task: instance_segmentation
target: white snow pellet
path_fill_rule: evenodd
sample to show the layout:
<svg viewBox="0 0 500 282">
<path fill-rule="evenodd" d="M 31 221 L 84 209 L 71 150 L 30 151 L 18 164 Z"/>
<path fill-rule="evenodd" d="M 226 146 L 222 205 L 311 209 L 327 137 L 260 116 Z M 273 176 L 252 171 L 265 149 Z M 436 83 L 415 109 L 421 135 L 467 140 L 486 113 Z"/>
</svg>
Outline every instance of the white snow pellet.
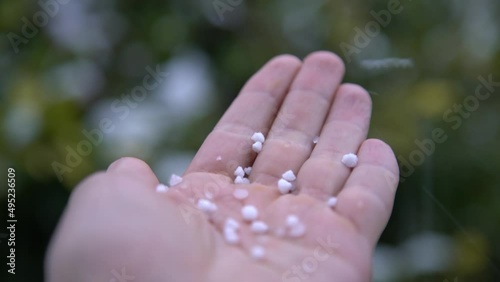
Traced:
<svg viewBox="0 0 500 282">
<path fill-rule="evenodd" d="M 205 199 L 199 199 L 197 205 L 198 209 L 199 209 L 204 212 L 208 213 L 212 213 L 216 211 L 218 209 L 216 205 L 210 201 Z"/>
<path fill-rule="evenodd" d="M 225 222 L 224 228 L 226 229 L 230 229 L 237 230 L 241 227 L 240 226 L 239 222 L 232 218 L 227 218 Z"/>
<path fill-rule="evenodd" d="M 225 228 L 224 231 L 224 235 L 225 241 L 229 244 L 234 245 L 239 243 L 240 239 L 236 231 L 236 230 L 229 228 Z"/>
<path fill-rule="evenodd" d="M 245 220 L 250 221 L 257 219 L 258 215 L 258 211 L 256 207 L 251 205 L 246 205 L 248 206 L 244 206 L 241 211 L 242 212 L 242 216 Z"/>
<path fill-rule="evenodd" d="M 306 230 L 305 226 L 301 223 L 298 224 L 292 227 L 291 228 L 288 234 L 291 237 L 296 238 L 300 237 L 304 235 Z"/>
<path fill-rule="evenodd" d="M 296 180 L 296 177 L 293 171 L 291 170 L 289 170 L 283 174 L 282 177 L 283 179 L 287 181 L 292 182 Z"/>
<path fill-rule="evenodd" d="M 247 178 L 239 176 L 237 176 L 234 181 L 235 184 L 250 184 L 250 180 Z"/>
<path fill-rule="evenodd" d="M 169 183 L 171 187 L 179 184 L 183 181 L 183 178 L 175 174 L 172 174 L 170 178 Z"/>
<path fill-rule="evenodd" d="M 352 168 L 356 166 L 358 162 L 358 158 L 355 154 L 351 153 L 344 155 L 341 160 L 344 165 L 350 168 Z"/>
<path fill-rule="evenodd" d="M 222 156 L 217 156 L 216 161 L 221 161 L 222 160 Z"/>
<path fill-rule="evenodd" d="M 248 190 L 244 189 L 235 189 L 233 193 L 233 195 L 236 199 L 241 200 L 242 200 L 248 197 L 249 193 Z"/>
<path fill-rule="evenodd" d="M 238 166 L 234 172 L 235 177 L 236 176 L 239 176 L 243 178 L 245 176 L 245 172 L 243 168 L 240 166 Z"/>
<path fill-rule="evenodd" d="M 286 194 L 291 192 L 293 187 L 293 185 L 288 181 L 284 179 L 280 179 L 278 182 L 278 190 L 279 190 L 281 194 Z"/>
<path fill-rule="evenodd" d="M 263 143 L 265 142 L 265 138 L 264 134 L 260 132 L 256 132 L 256 134 L 255 132 L 251 138 L 251 140 L 255 142 L 259 142 Z"/>
<path fill-rule="evenodd" d="M 200 199 L 199 201 L 198 199 L 197 205 L 198 209 L 202 210 L 203 211 L 207 211 L 209 210 L 211 206 L 211 202 L 208 200 L 204 199 Z"/>
<path fill-rule="evenodd" d="M 251 226 L 251 230 L 255 233 L 259 234 L 263 234 L 267 232 L 269 229 L 268 225 L 262 221 L 254 221 Z"/>
<path fill-rule="evenodd" d="M 160 193 L 164 193 L 168 191 L 169 187 L 163 184 L 158 184 L 156 188 L 156 192 Z"/>
<path fill-rule="evenodd" d="M 318 136 L 317 136 L 313 138 L 313 143 L 316 144 L 319 142 L 320 137 Z"/>
<path fill-rule="evenodd" d="M 333 208 L 337 204 L 338 200 L 336 197 L 332 197 L 328 199 L 327 203 L 329 207 Z"/>
<path fill-rule="evenodd" d="M 242 176 L 237 176 L 234 181 L 235 184 L 244 184 L 244 181 Z"/>
<path fill-rule="evenodd" d="M 286 221 L 286 225 L 289 227 L 293 227 L 299 224 L 300 222 L 299 218 L 297 216 L 293 215 L 289 215 L 288 217 L 287 215 Z"/>
<path fill-rule="evenodd" d="M 265 249 L 263 247 L 259 246 L 254 246 L 251 250 L 251 255 L 253 259 L 260 260 L 264 258 L 265 254 Z"/>
<path fill-rule="evenodd" d="M 252 146 L 253 151 L 257 153 L 260 153 L 262 150 L 263 144 L 260 142 L 255 142 Z"/>
<path fill-rule="evenodd" d="M 247 176 L 248 175 L 249 176 L 251 174 L 252 168 L 253 167 L 248 167 L 244 169 L 244 170 Z"/>
</svg>

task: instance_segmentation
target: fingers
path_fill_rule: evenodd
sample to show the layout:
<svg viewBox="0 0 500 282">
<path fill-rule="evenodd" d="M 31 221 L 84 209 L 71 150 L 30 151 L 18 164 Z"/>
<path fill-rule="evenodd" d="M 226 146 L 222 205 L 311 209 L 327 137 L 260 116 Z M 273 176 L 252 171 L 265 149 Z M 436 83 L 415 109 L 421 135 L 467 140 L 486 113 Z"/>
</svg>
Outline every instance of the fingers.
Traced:
<svg viewBox="0 0 500 282">
<path fill-rule="evenodd" d="M 358 154 L 359 158 L 359 165 L 355 167 L 345 185 L 344 189 L 340 192 L 336 209 L 338 213 L 351 220 L 358 229 L 371 243 L 375 243 L 384 229 L 391 214 L 396 190 L 399 180 L 399 170 L 395 156 L 390 147 L 382 141 L 374 139 L 369 139 L 363 143 Z"/>
<path fill-rule="evenodd" d="M 258 155 L 252 172 L 251 179 L 263 184 L 274 185 L 284 172 L 292 168 L 296 173 L 309 156 L 312 149 L 314 137 L 319 134 L 332 103 L 334 95 L 344 75 L 344 65 L 339 57 L 329 52 L 316 52 L 306 58 L 302 67 L 291 87 L 290 92 L 284 102 L 277 117 L 274 122 L 262 152 Z"/>
<path fill-rule="evenodd" d="M 239 95 L 207 138 L 192 162 L 186 173 L 199 172 L 220 172 L 232 176 L 234 169 L 239 165 L 243 166 L 248 165 L 253 161 L 255 154 L 252 150 L 252 144 L 251 137 L 253 133 L 261 131 L 267 133 L 277 112 L 281 105 L 290 85 L 301 65 L 300 60 L 290 55 L 284 55 L 274 58 L 269 62 L 247 82 Z"/>
<path fill-rule="evenodd" d="M 300 171 L 298 176 L 297 183 L 301 193 L 307 194 L 321 200 L 325 200 L 332 195 L 337 194 L 343 186 L 352 170 L 341 163 L 341 159 L 345 154 L 357 152 L 360 145 L 366 138 L 368 132 L 372 106 L 370 97 L 366 90 L 359 86 L 351 84 L 343 84 L 338 90 L 335 100 L 328 118 L 324 126 L 320 136 L 319 142 L 312 153 L 310 158 L 305 162 Z"/>
</svg>

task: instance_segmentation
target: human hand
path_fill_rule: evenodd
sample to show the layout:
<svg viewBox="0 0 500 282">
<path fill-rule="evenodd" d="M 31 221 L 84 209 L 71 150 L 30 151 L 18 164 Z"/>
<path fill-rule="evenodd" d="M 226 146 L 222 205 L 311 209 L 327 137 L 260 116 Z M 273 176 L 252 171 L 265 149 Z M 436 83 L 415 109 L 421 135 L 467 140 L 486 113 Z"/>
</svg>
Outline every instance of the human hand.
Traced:
<svg viewBox="0 0 500 282">
<path fill-rule="evenodd" d="M 397 163 L 390 147 L 378 140 L 366 140 L 371 113 L 371 101 L 367 92 L 359 86 L 341 83 L 344 67 L 340 59 L 329 52 L 317 52 L 308 56 L 303 63 L 291 56 L 279 56 L 268 63 L 248 81 L 237 98 L 205 141 L 186 172 L 182 183 L 173 187 L 166 193 L 155 192 L 158 181 L 151 169 L 140 160 L 128 158 L 121 159 L 111 165 L 107 172 L 93 175 L 80 184 L 73 194 L 53 240 L 47 261 L 47 281 L 191 281 L 196 282 L 245 281 L 369 281 L 371 276 L 371 260 L 374 248 L 390 216 L 399 175 Z M 270 229 L 265 235 L 255 235 L 241 217 L 241 207 L 253 204 L 259 211 L 259 219 L 267 224 Z M 277 188 L 277 182 L 286 170 L 293 170 L 297 175 L 294 194 L 281 195 Z M 240 221 L 239 244 L 226 244 L 223 234 L 224 223 L 230 217 Z M 282 234 L 287 215 L 297 216 L 305 227 L 304 235 L 296 237 Z M 234 171 L 237 166 L 254 167 L 249 177 L 251 184 L 234 184 Z M 257 154 L 252 151 L 251 134 L 261 131 L 267 134 L 267 139 L 261 152 Z M 196 209 L 196 201 L 210 197 L 219 209 L 208 215 Z M 343 154 L 356 152 L 360 161 L 353 170 L 340 163 Z M 251 251 L 256 246 L 262 246 L 266 252 L 262 259 L 252 258 Z M 248 190 L 249 196 L 243 200 L 236 199 L 232 192 L 238 188 Z M 325 201 L 335 195 L 339 202 L 331 209 Z M 314 136 L 320 136 L 318 144 L 313 143 Z"/>
</svg>

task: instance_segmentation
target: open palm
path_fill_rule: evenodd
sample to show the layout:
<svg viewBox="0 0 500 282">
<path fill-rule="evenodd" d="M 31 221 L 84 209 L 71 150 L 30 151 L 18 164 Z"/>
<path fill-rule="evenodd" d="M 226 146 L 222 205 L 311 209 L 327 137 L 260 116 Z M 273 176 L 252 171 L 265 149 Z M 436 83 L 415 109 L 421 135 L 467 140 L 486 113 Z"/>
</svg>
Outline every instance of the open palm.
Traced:
<svg viewBox="0 0 500 282">
<path fill-rule="evenodd" d="M 389 218 L 398 181 L 398 167 L 392 150 L 382 140 L 366 140 L 371 113 L 371 101 L 367 92 L 359 86 L 341 83 L 344 67 L 340 59 L 329 52 L 317 52 L 310 55 L 302 62 L 291 56 L 280 56 L 272 60 L 253 76 L 202 146 L 186 172 L 183 181 L 164 194 L 155 192 L 158 180 L 146 164 L 136 159 L 124 158 L 112 164 L 106 173 L 99 173 L 88 178 L 75 191 L 51 245 L 47 261 L 47 281 L 173 281 L 177 282 L 274 281 L 369 281 L 371 276 L 371 259 L 374 247 Z M 268 224 L 269 230 L 263 234 L 255 234 L 240 213 L 244 205 L 254 205 L 259 211 L 258 219 Z M 294 193 L 283 195 L 278 191 L 277 182 L 288 169 L 297 173 Z M 224 227 L 228 217 L 240 222 L 239 242 L 229 245 L 224 238 Z M 253 167 L 249 177 L 251 184 L 234 184 L 234 171 L 237 166 Z M 305 233 L 291 236 L 285 221 L 289 215 L 296 215 L 305 228 Z M 264 132 L 268 137 L 259 154 L 253 151 L 251 137 L 254 132 Z M 217 211 L 207 214 L 197 209 L 196 204 L 201 199 L 208 199 L 217 205 Z M 353 170 L 339 162 L 343 155 L 352 152 L 358 155 L 359 163 Z M 238 200 L 232 195 L 236 188 L 248 190 L 248 197 Z M 256 246 L 265 252 L 259 260 L 251 255 Z M 334 208 L 327 206 L 327 200 L 334 195 L 339 200 Z M 316 145 L 313 141 L 316 135 L 320 137 Z"/>
</svg>

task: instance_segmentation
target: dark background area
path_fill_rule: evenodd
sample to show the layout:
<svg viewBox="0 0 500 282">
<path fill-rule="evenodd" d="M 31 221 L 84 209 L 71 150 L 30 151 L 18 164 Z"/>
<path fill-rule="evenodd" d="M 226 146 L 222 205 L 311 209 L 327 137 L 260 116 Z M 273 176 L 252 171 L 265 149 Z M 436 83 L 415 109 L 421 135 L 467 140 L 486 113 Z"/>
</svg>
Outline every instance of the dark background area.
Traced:
<svg viewBox="0 0 500 282">
<path fill-rule="evenodd" d="M 441 1 L 348 1 L 342 0 L 212 1 L 177 0 L 163 1 L 51 1 L 3 0 L 0 4 L 0 170 L 2 182 L 0 193 L 0 281 L 43 281 L 43 258 L 48 243 L 73 187 L 91 172 L 104 169 L 119 156 L 134 156 L 146 160 L 164 183 L 172 173 L 181 174 L 203 140 L 244 83 L 264 63 L 277 54 L 290 53 L 302 58 L 314 50 L 330 50 L 340 55 L 346 63 L 346 81 L 361 84 L 372 94 L 374 108 L 370 137 L 383 139 L 393 147 L 400 163 L 402 177 L 392 217 L 374 256 L 374 281 L 500 281 L 500 189 L 499 185 L 500 73 L 500 2 L 493 0 Z M 7 274 L 7 167 L 16 169 L 16 276 Z M 156 66 L 170 75 L 127 112 L 117 112 L 113 105 L 125 105 L 121 98 L 143 84 L 143 78 Z M 114 127 L 84 155 L 67 162 L 68 154 L 89 140 L 82 131 L 92 132 L 107 117 Z M 477 97 L 476 90 L 487 79 L 496 81 L 498 86 L 482 87 Z M 66 165 L 66 172 L 54 170 L 54 164 Z M 432 139 L 434 130 L 441 130 L 442 138 Z"/>
</svg>

